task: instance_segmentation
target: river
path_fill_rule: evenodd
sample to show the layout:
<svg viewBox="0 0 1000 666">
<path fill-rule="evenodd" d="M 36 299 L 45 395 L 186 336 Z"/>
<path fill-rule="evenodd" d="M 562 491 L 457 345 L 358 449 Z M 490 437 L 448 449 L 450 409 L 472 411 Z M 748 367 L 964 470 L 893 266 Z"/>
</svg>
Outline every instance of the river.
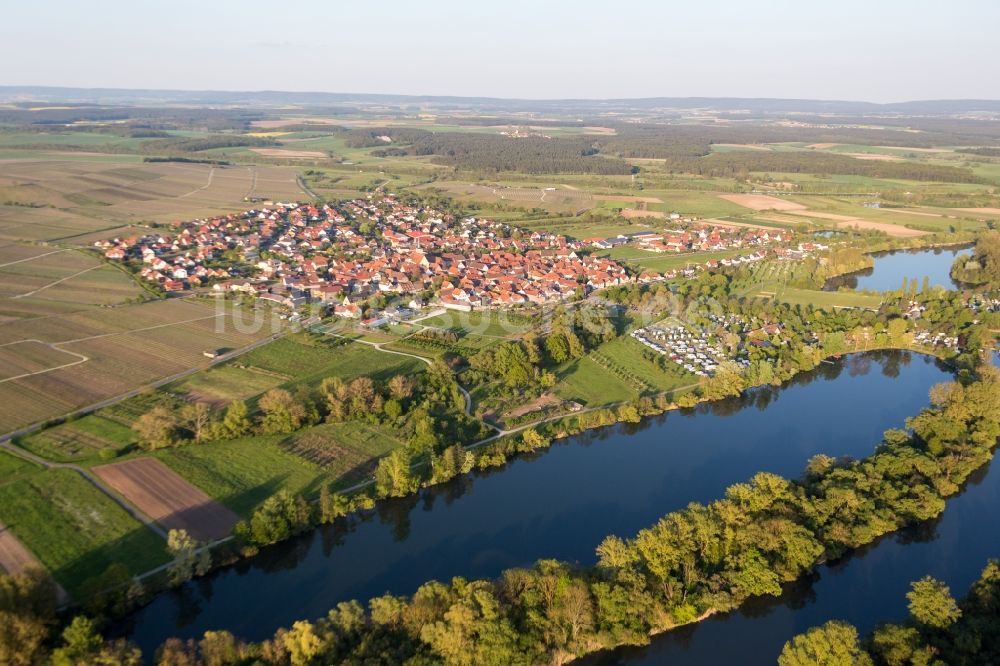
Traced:
<svg viewBox="0 0 1000 666">
<path fill-rule="evenodd" d="M 726 487 L 764 470 L 796 478 L 813 454 L 868 456 L 886 428 L 897 427 L 927 404 L 929 386 L 951 378 L 946 369 L 930 357 L 904 352 L 879 352 L 849 356 L 800 375 L 784 387 L 754 389 L 742 397 L 648 419 L 640 424 L 609 427 L 568 438 L 535 455 L 522 457 L 497 470 L 469 475 L 409 499 L 382 503 L 374 514 L 351 523 L 323 528 L 297 539 L 262 550 L 260 555 L 158 596 L 120 629 L 150 655 L 167 637 L 195 638 L 207 630 L 226 629 L 246 639 L 259 640 L 298 619 L 319 617 L 341 600 L 364 599 L 387 592 L 407 595 L 428 579 L 448 580 L 453 576 L 494 577 L 504 569 L 548 557 L 593 564 L 597 544 L 609 533 L 627 537 L 691 501 L 708 502 L 722 496 Z"/>
<path fill-rule="evenodd" d="M 828 281 L 824 289 L 830 291 L 835 291 L 841 288 L 876 291 L 893 291 L 901 288 L 905 279 L 908 285 L 911 280 L 916 280 L 917 288 L 922 288 L 925 276 L 931 287 L 957 288 L 950 276 L 950 269 L 957 255 L 964 252 L 968 254 L 969 246 L 958 247 L 936 248 L 920 250 L 897 250 L 872 254 L 874 267 L 836 277 Z"/>
<path fill-rule="evenodd" d="M 936 519 L 885 537 L 819 569 L 806 579 L 789 584 L 780 598 L 760 598 L 749 601 L 736 611 L 654 637 L 651 645 L 640 648 L 625 648 L 581 659 L 581 666 L 615 664 L 713 664 L 738 663 L 744 666 L 774 664 L 785 642 L 795 635 L 833 619 L 851 622 L 863 636 L 882 621 L 903 621 L 907 616 L 907 594 L 911 582 L 930 574 L 949 585 L 954 597 L 962 598 L 990 559 L 1000 557 L 1000 531 L 995 516 L 1000 500 L 1000 463 L 995 462 L 973 474 L 960 495 L 947 500 L 945 512 Z"/>
</svg>

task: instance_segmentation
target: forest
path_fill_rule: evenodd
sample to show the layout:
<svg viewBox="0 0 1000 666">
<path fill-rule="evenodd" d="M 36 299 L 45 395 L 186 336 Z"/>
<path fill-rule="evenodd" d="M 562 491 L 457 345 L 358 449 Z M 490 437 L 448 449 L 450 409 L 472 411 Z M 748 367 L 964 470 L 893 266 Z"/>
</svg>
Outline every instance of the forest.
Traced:
<svg viewBox="0 0 1000 666">
<path fill-rule="evenodd" d="M 437 163 L 465 170 L 492 172 L 513 171 L 534 174 L 569 172 L 609 175 L 634 173 L 640 169 L 627 161 L 632 158 L 663 158 L 669 172 L 715 177 L 745 177 L 752 172 L 834 174 L 958 183 L 983 183 L 969 168 L 946 165 L 931 165 L 908 161 L 899 162 L 860 160 L 853 157 L 823 152 L 801 151 L 766 152 L 749 150 L 720 153 L 711 152 L 712 143 L 757 143 L 801 140 L 806 141 L 829 140 L 908 143 L 901 132 L 883 132 L 892 136 L 859 136 L 850 130 L 824 131 L 758 126 L 735 128 L 716 128 L 656 125 L 617 126 L 614 136 L 530 137 L 516 138 L 493 134 L 425 131 L 420 129 L 390 127 L 347 131 L 346 142 L 349 147 L 384 147 L 376 156 L 433 155 Z"/>
</svg>

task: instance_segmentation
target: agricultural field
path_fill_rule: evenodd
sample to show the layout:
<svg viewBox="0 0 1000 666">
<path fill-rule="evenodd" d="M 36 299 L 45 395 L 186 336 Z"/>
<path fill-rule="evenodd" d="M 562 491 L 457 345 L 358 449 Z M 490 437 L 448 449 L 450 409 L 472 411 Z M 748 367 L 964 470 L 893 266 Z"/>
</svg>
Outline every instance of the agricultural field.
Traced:
<svg viewBox="0 0 1000 666">
<path fill-rule="evenodd" d="M 283 449 L 319 467 L 332 479 L 335 488 L 345 488 L 371 478 L 378 458 L 396 448 L 405 446 L 406 442 L 398 438 L 398 434 L 390 428 L 357 421 L 320 425 L 295 434 L 280 444 Z"/>
<path fill-rule="evenodd" d="M 87 580 L 103 573 L 111 564 L 122 563 L 133 573 L 140 573 L 168 560 L 164 541 L 75 472 L 63 469 L 44 470 L 30 465 L 11 470 L 6 453 L 0 453 L 0 520 L 11 532 L 54 576 L 70 594 L 76 593 Z"/>
<path fill-rule="evenodd" d="M 741 254 L 749 254 L 750 250 L 736 249 L 702 252 L 668 253 L 656 253 L 630 246 L 626 245 L 600 252 L 600 255 L 609 257 L 639 271 L 654 271 L 660 273 L 697 264 L 703 264 L 709 261 L 735 257 Z"/>
<path fill-rule="evenodd" d="M 196 540 L 203 543 L 218 540 L 230 535 L 239 518 L 232 511 L 210 499 L 203 491 L 187 482 L 157 459 L 146 457 L 95 467 L 91 470 L 119 494 L 167 530 L 183 529 Z"/>
<path fill-rule="evenodd" d="M 440 314 L 420 321 L 418 325 L 452 331 L 457 333 L 461 336 L 483 336 L 497 338 L 506 338 L 515 337 L 529 329 L 536 323 L 536 318 L 529 314 L 521 314 L 515 311 L 481 311 L 465 312 L 450 310 Z"/>
<path fill-rule="evenodd" d="M 384 382 L 397 374 L 411 374 L 424 370 L 425 364 L 416 359 L 380 352 L 365 345 L 348 343 L 336 344 L 336 339 L 330 339 L 334 343 L 329 346 L 306 344 L 291 338 L 285 338 L 255 349 L 234 362 L 241 366 L 287 377 L 290 383 L 317 383 L 326 377 L 336 376 L 348 381 L 363 374 Z"/>
<path fill-rule="evenodd" d="M 609 372 L 588 355 L 573 362 L 557 373 L 558 382 L 552 391 L 561 398 L 579 402 L 588 407 L 633 400 L 638 397 L 638 392 L 629 383 Z"/>
<path fill-rule="evenodd" d="M 137 442 L 137 437 L 131 429 L 118 422 L 97 414 L 92 414 L 78 419 L 73 419 L 57 426 L 45 429 L 21 438 L 18 442 L 21 447 L 34 454 L 56 462 L 77 462 L 95 459 L 100 456 L 102 451 L 109 450 L 115 453 L 125 450 Z"/>
<path fill-rule="evenodd" d="M 745 268 L 742 274 L 733 284 L 734 289 L 746 296 L 773 299 L 791 304 L 811 305 L 816 308 L 828 309 L 841 308 L 878 308 L 883 299 L 882 295 L 849 290 L 833 291 L 823 291 L 789 286 L 789 282 L 795 279 L 796 265 L 791 262 L 767 261 Z"/>
<path fill-rule="evenodd" d="M 240 315 L 231 306 L 188 299 L 170 299 L 110 309 L 95 309 L 37 318 L 0 321 L 0 348 L 23 345 L 25 340 L 37 340 L 54 353 L 62 353 L 70 364 L 40 369 L 31 374 L 0 378 L 0 431 L 5 432 L 36 422 L 51 419 L 180 373 L 209 365 L 210 361 L 202 353 L 207 350 L 222 351 L 239 349 L 266 338 L 271 332 L 268 326 L 257 332 L 240 332 L 233 323 L 233 317 Z"/>
<path fill-rule="evenodd" d="M 0 523 L 0 573 L 15 574 L 21 573 L 28 569 L 41 566 L 37 559 L 13 534 L 10 530 Z"/>
<path fill-rule="evenodd" d="M 109 264 L 96 254 L 66 249 L 56 249 L 19 245 L 8 245 L 0 250 L 3 255 L 18 256 L 22 250 L 43 250 L 33 256 L 0 262 L 0 317 L 9 318 L 40 316 L 86 307 L 118 304 L 144 293 L 133 277 L 120 267 Z"/>
<path fill-rule="evenodd" d="M 244 209 L 248 197 L 298 200 L 309 197 L 299 186 L 295 168 L 263 165 L 232 166 L 174 163 L 137 163 L 132 159 L 123 159 L 119 162 L 49 159 L 0 159 L 0 240 L 59 241 L 82 246 L 95 238 L 95 231 L 110 236 L 127 230 L 128 225 L 182 220 Z"/>
<path fill-rule="evenodd" d="M 150 453 L 191 484 L 201 489 L 214 499 L 244 518 L 248 518 L 261 502 L 282 488 L 294 493 L 314 496 L 318 493 L 321 483 L 329 483 L 332 479 L 320 467 L 285 449 L 281 444 L 285 436 L 261 436 L 154 451 Z"/>
</svg>

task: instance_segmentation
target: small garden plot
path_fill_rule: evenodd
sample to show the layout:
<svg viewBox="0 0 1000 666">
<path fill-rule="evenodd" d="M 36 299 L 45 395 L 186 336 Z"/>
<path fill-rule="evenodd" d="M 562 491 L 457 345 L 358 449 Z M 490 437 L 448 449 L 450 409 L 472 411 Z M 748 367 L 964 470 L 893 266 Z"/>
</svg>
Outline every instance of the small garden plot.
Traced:
<svg viewBox="0 0 1000 666">
<path fill-rule="evenodd" d="M 109 449 L 117 451 L 135 443 L 137 439 L 135 433 L 129 428 L 119 423 L 97 415 L 90 415 L 52 428 L 45 429 L 22 440 L 20 444 L 25 449 L 39 456 L 58 462 L 72 462 L 97 456 L 102 450 Z"/>
<path fill-rule="evenodd" d="M 337 481 L 337 485 L 348 486 L 369 478 L 379 457 L 406 444 L 387 429 L 360 422 L 320 425 L 289 438 L 282 445 L 285 450 L 323 468 Z"/>
<path fill-rule="evenodd" d="M 170 468 L 215 499 L 245 518 L 249 517 L 259 504 L 279 490 L 285 489 L 292 493 L 313 496 L 318 493 L 321 482 L 330 482 L 330 477 L 319 467 L 283 449 L 280 445 L 285 436 L 261 436 L 154 451 L 151 455 L 161 460 Z"/>
<path fill-rule="evenodd" d="M 75 472 L 63 469 L 37 471 L 9 482 L 0 483 L 0 520 L 39 560 L 71 594 L 79 590 L 84 582 L 103 573 L 112 564 L 121 562 L 136 574 L 165 563 L 168 558 L 163 540 Z"/>
</svg>

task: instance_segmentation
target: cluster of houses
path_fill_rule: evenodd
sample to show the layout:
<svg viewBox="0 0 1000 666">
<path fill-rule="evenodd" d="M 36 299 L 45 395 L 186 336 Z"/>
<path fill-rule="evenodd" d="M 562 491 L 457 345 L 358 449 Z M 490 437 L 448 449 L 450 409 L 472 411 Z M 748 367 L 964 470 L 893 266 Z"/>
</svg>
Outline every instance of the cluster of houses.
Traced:
<svg viewBox="0 0 1000 666">
<path fill-rule="evenodd" d="M 584 241 L 591 246 L 600 249 L 610 249 L 624 245 L 629 245 L 654 253 L 678 253 L 702 251 L 718 251 L 769 246 L 773 244 L 791 241 L 792 233 L 787 230 L 729 226 L 701 222 L 687 228 L 669 229 L 665 231 L 646 231 L 624 234 L 609 238 L 591 238 Z"/>
<path fill-rule="evenodd" d="M 160 285 L 165 291 L 175 292 L 202 287 L 213 281 L 232 277 L 229 267 L 208 265 L 227 247 L 224 243 L 210 243 L 200 244 L 189 233 L 176 236 L 155 234 L 141 237 L 115 238 L 111 240 L 95 241 L 94 246 L 104 251 L 106 259 L 123 260 L 132 255 L 142 259 L 141 277 Z"/>
<path fill-rule="evenodd" d="M 938 347 L 958 351 L 959 349 L 959 339 L 955 336 L 949 336 L 943 333 L 933 333 L 927 330 L 923 330 L 916 333 L 913 340 L 918 344 L 933 347 Z"/>
<path fill-rule="evenodd" d="M 707 336 L 698 334 L 681 325 L 659 326 L 655 325 L 635 330 L 631 334 L 634 339 L 664 356 L 690 373 L 700 376 L 710 376 L 717 370 L 719 364 L 727 358 L 720 346 L 711 342 Z"/>
<path fill-rule="evenodd" d="M 505 224 L 474 218 L 459 219 L 442 211 L 401 202 L 389 195 L 320 206 L 296 203 L 271 203 L 245 212 L 175 224 L 174 233 L 115 240 L 97 244 L 109 259 L 141 260 L 141 275 L 171 292 L 211 285 L 216 292 L 242 292 L 293 307 L 306 303 L 328 304 L 339 317 L 361 317 L 361 302 L 377 294 L 414 297 L 410 303 L 421 304 L 421 297 L 437 298 L 444 307 L 462 310 L 559 301 L 577 294 L 631 281 L 623 266 L 610 259 L 576 254 L 583 244 L 546 232 L 523 232 Z"/>
<path fill-rule="evenodd" d="M 1000 312 L 1000 298 L 994 298 L 987 296 L 978 294 L 974 294 L 967 300 L 967 306 L 977 313 L 996 313 Z"/>
</svg>

